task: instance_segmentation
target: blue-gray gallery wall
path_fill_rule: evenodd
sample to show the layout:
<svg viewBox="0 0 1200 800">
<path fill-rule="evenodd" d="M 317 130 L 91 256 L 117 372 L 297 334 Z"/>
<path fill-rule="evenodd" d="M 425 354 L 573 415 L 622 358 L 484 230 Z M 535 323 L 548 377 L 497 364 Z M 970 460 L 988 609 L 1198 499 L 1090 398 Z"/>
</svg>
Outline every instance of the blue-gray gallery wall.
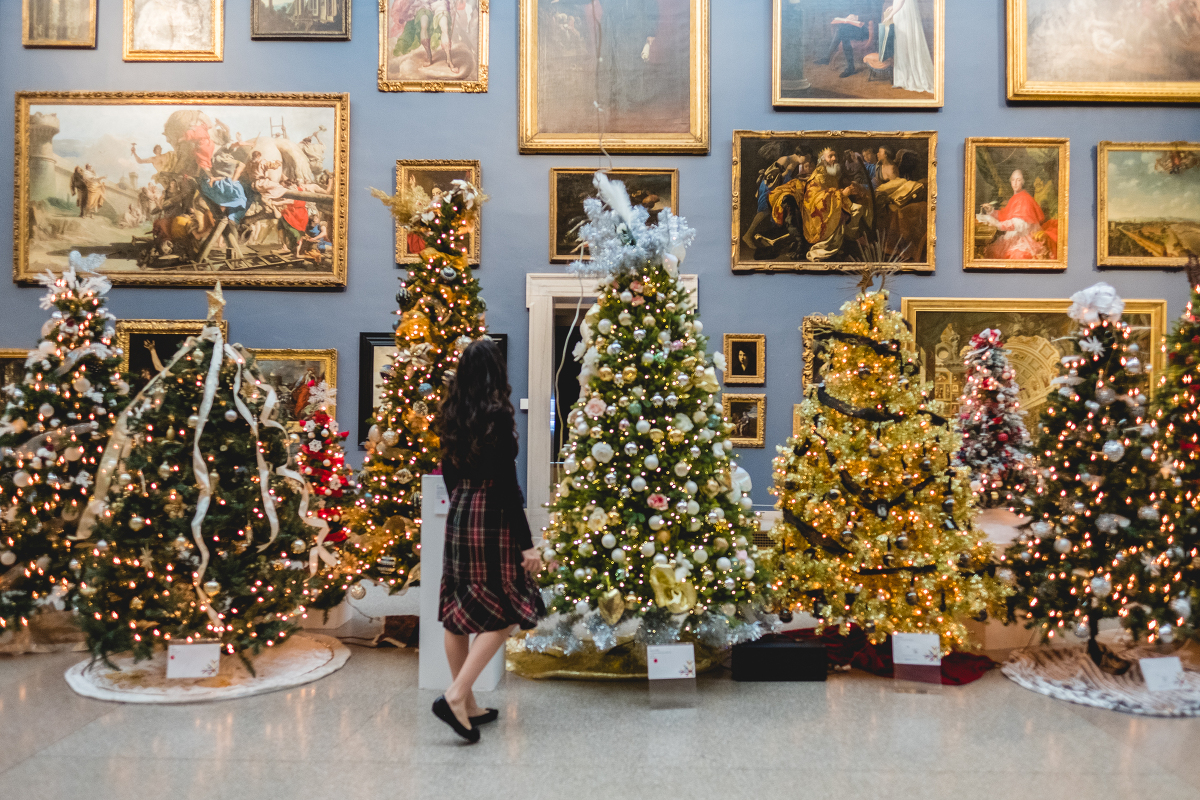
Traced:
<svg viewBox="0 0 1200 800">
<path fill-rule="evenodd" d="M 1098 270 L 1095 265 L 1095 153 L 1097 141 L 1191 141 L 1200 137 L 1200 117 L 1194 107 L 1154 105 L 1009 105 L 1005 99 L 1004 0 L 947 0 L 945 108 L 935 112 L 773 111 L 770 102 L 770 0 L 712 0 L 712 149 L 709 155 L 617 157 L 615 165 L 678 167 L 682 211 L 699 233 L 685 269 L 700 274 L 700 314 L 717 348 L 722 332 L 761 332 L 768 336 L 766 449 L 736 451 L 753 478 L 756 505 L 767 506 L 773 448 L 790 434 L 792 404 L 800 398 L 801 347 L 798 327 L 805 314 L 833 311 L 852 294 L 853 280 L 845 276 L 792 274 L 733 275 L 729 261 L 731 141 L 732 130 L 938 130 L 937 274 L 898 277 L 891 283 L 895 305 L 902 296 L 1062 297 L 1103 278 L 1129 298 L 1168 298 L 1171 317 L 1182 313 L 1187 287 L 1179 272 Z M 382 93 L 376 89 L 378 0 L 354 0 L 352 42 L 251 42 L 247 0 L 226 2 L 225 61 L 216 64 L 125 63 L 121 59 L 121 0 L 100 0 L 96 50 L 23 49 L 18 24 L 7 25 L 0 39 L 0 95 L 10 104 L 15 90 L 172 90 L 348 92 L 351 100 L 349 286 L 340 292 L 229 290 L 227 312 L 233 341 L 261 348 L 337 348 L 339 352 L 339 415 L 343 427 L 356 425 L 358 332 L 390 328 L 396 283 L 392 222 L 385 208 L 368 194 L 368 187 L 393 187 L 395 160 L 403 158 L 470 158 L 482 161 L 483 186 L 492 199 L 484 210 L 481 279 L 491 329 L 510 334 L 510 369 L 515 397 L 525 397 L 528 317 L 524 299 L 524 274 L 559 270 L 547 263 L 548 171 L 553 166 L 596 166 L 592 156 L 524 156 L 517 154 L 517 0 L 492 0 L 490 88 L 486 95 Z M 963 142 L 967 136 L 1070 137 L 1070 267 L 1064 274 L 962 272 Z M 110 307 L 119 318 L 198 318 L 206 308 L 202 289 L 115 288 Z M 0 284 L 0 347 L 31 347 L 46 313 L 38 309 L 39 288 L 19 288 L 4 279 Z M 12 220 L 12 171 L 4 158 L 0 220 Z M 0 153 L 13 152 L 13 128 L 0 124 Z"/>
</svg>

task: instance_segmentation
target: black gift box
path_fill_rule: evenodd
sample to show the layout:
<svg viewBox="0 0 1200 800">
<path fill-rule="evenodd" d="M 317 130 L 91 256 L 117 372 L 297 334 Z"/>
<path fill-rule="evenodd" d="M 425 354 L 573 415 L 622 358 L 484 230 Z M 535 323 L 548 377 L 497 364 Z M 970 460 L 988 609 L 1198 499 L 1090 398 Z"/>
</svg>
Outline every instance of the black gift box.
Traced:
<svg viewBox="0 0 1200 800">
<path fill-rule="evenodd" d="M 826 681 L 827 658 L 824 644 L 815 642 L 799 642 L 788 639 L 774 637 L 735 646 L 732 651 L 732 678 L 737 681 L 771 681 L 775 682 Z"/>
</svg>

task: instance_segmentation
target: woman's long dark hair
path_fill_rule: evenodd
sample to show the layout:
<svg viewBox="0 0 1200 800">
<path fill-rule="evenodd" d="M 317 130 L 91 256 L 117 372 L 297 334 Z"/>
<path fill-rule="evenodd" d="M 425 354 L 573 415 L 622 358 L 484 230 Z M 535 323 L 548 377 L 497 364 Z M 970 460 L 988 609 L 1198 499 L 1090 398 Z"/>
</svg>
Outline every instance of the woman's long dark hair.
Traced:
<svg viewBox="0 0 1200 800">
<path fill-rule="evenodd" d="M 468 344 L 460 357 L 457 370 L 440 405 L 438 428 L 443 456 L 460 469 L 465 468 L 485 450 L 511 445 L 514 455 L 518 448 L 515 421 L 515 411 L 510 399 L 511 389 L 504 360 L 499 348 L 493 340 L 484 338 Z"/>
</svg>

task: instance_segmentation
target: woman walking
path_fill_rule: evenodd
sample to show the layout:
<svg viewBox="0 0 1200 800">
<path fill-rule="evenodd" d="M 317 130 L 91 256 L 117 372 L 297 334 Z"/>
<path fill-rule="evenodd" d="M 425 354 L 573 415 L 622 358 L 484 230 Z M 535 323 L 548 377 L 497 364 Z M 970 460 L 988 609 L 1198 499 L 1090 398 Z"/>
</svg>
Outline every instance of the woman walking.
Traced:
<svg viewBox="0 0 1200 800">
<path fill-rule="evenodd" d="M 499 711 L 479 708 L 471 691 L 474 682 L 517 624 L 523 629 L 532 629 L 546 612 L 533 577 L 542 565 L 525 514 L 514 461 L 518 448 L 513 407 L 503 357 L 494 341 L 486 338 L 471 343 L 464 351 L 440 408 L 439 429 L 442 452 L 442 471 L 450 497 L 440 598 L 439 618 L 445 630 L 445 648 L 454 682 L 433 704 L 433 713 L 471 743 L 480 739 L 479 725 L 496 720 Z"/>
</svg>

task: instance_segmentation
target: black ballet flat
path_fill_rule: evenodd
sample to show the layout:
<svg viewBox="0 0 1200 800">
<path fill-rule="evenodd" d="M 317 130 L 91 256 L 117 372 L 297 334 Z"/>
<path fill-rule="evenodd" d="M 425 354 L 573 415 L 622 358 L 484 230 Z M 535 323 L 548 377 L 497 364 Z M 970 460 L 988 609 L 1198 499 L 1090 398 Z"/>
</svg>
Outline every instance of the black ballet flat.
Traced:
<svg viewBox="0 0 1200 800">
<path fill-rule="evenodd" d="M 457 734 L 471 743 L 477 743 L 480 739 L 480 731 L 476 728 L 466 728 L 460 723 L 444 697 L 440 696 L 434 702 L 432 708 L 433 714 L 451 727 Z"/>
<path fill-rule="evenodd" d="M 487 708 L 482 715 L 468 717 L 473 727 L 473 728 L 483 724 L 491 723 L 497 720 L 499 713 L 497 709 Z"/>
</svg>

